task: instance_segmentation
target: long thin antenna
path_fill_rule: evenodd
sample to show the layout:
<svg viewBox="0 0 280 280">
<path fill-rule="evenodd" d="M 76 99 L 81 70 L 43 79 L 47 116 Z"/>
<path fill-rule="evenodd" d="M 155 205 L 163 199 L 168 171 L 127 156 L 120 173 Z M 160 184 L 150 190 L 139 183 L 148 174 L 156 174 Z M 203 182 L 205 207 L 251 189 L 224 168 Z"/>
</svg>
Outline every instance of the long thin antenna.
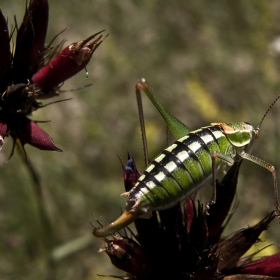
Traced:
<svg viewBox="0 0 280 280">
<path fill-rule="evenodd" d="M 280 97 L 280 94 L 273 102 L 269 107 L 265 113 L 256 129 L 258 131 L 259 130 L 261 125 L 268 113 Z"/>
</svg>

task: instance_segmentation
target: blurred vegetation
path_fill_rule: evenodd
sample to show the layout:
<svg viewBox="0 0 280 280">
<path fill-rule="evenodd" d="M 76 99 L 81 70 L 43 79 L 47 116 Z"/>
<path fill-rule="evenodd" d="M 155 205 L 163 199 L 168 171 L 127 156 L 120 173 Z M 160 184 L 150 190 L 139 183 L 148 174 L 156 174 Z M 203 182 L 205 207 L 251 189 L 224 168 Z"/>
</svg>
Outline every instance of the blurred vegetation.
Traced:
<svg viewBox="0 0 280 280">
<path fill-rule="evenodd" d="M 88 0 L 82 1 L 66 0 L 56 1 L 50 0 L 50 12 L 48 42 L 62 29 L 67 28 L 56 42 L 65 38 L 69 44 L 81 40 L 98 31 L 105 29 L 110 35 L 95 53 L 87 68 L 89 76 L 83 71 L 65 83 L 62 89 L 74 89 L 93 82 L 91 87 L 77 91 L 63 93 L 58 99 L 73 97 L 71 101 L 52 105 L 34 113 L 32 119 L 52 121 L 41 125 L 52 137 L 55 143 L 65 151 L 61 153 L 39 151 L 32 147 L 26 147 L 29 158 L 39 174 L 43 190 L 43 204 L 51 224 L 53 236 L 46 236 L 30 174 L 17 152 L 6 165 L 13 140 L 7 139 L 0 156 L 0 203 L 1 207 L 0 222 L 1 241 L 0 246 L 0 279 L 68 279 L 100 279 L 96 274 L 123 274 L 114 269 L 106 255 L 97 252 L 104 242 L 91 236 L 91 222 L 95 222 L 94 218 L 111 222 L 125 206 L 125 199 L 118 196 L 123 192 L 122 172 L 117 153 L 125 160 L 127 150 L 133 155 L 140 170 L 143 170 L 144 164 L 134 88 L 137 79 L 145 77 L 156 96 L 164 106 L 193 130 L 215 121 L 247 121 L 256 126 L 271 103 L 280 93 L 280 2 L 275 0 L 269 1 L 205 1 L 165 1 L 153 0 L 130 1 Z M 235 217 L 230 224 L 231 231 L 247 226 L 273 209 L 273 183 L 271 173 L 252 163 L 243 162 L 241 169 L 238 193 L 239 204 Z M 279 149 L 280 125 L 279 102 L 268 115 L 260 131 L 260 137 L 254 145 L 253 154 L 274 164 L 278 171 L 280 166 Z M 143 97 L 147 127 L 150 157 L 156 156 L 166 145 L 166 131 L 164 122 L 147 99 Z M 25 0 L 1 0 L 0 7 L 12 26 L 14 14 L 20 24 L 25 8 Z M 275 222 L 264 237 L 271 242 L 279 242 L 279 225 Z M 51 274 L 47 265 L 48 248 L 53 248 L 54 261 Z"/>
</svg>

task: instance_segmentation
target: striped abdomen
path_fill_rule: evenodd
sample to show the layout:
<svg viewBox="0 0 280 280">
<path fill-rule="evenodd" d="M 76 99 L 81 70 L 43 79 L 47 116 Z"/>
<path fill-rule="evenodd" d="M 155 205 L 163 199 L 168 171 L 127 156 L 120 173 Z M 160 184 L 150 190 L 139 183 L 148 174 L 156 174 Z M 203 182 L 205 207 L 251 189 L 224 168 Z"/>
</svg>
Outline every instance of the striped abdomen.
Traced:
<svg viewBox="0 0 280 280">
<path fill-rule="evenodd" d="M 175 143 L 166 149 L 156 158 L 152 162 L 139 179 L 134 188 L 129 192 L 127 204 L 132 206 L 135 203 L 141 209 L 143 213 L 158 210 L 166 209 L 176 204 L 185 198 L 190 196 L 206 183 L 212 176 L 212 155 L 214 151 L 225 155 L 232 156 L 235 152 L 231 144 L 227 139 L 220 126 L 215 125 L 202 128 L 192 132 L 176 141 Z M 215 171 L 220 166 L 220 158 L 215 158 Z"/>
</svg>

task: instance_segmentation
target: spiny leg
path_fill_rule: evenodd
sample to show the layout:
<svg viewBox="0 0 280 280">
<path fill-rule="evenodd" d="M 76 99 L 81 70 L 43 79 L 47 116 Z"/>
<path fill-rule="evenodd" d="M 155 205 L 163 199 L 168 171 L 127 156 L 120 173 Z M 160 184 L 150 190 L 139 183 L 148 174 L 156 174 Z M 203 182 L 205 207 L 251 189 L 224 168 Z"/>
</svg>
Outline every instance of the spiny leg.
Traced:
<svg viewBox="0 0 280 280">
<path fill-rule="evenodd" d="M 148 152 L 147 138 L 146 135 L 144 118 L 143 107 L 141 93 L 141 84 L 142 83 L 138 82 L 135 87 L 136 87 L 136 95 L 138 110 L 139 117 L 140 123 L 141 132 L 142 136 L 142 141 L 144 153 L 145 165 L 147 167 L 149 165 Z"/>
<path fill-rule="evenodd" d="M 272 173 L 274 184 L 275 203 L 275 213 L 279 218 L 280 214 L 280 210 L 278 194 L 278 188 L 276 171 L 274 166 L 267 162 L 257 157 L 252 155 L 245 152 L 244 152 L 239 155 L 243 158 L 249 160 L 265 168 Z"/>
</svg>

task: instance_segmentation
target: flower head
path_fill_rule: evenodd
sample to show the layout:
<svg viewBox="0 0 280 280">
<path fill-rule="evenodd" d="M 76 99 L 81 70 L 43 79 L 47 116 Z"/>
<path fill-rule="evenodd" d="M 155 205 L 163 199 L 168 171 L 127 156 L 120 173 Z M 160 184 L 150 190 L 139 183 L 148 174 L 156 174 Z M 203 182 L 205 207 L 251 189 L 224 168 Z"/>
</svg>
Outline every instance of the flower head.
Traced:
<svg viewBox="0 0 280 280">
<path fill-rule="evenodd" d="M 44 106 L 37 100 L 40 98 L 49 98 L 58 94 L 61 83 L 77 73 L 85 67 L 89 61 L 93 53 L 103 41 L 101 31 L 95 34 L 86 39 L 68 46 L 59 52 L 62 43 L 52 49 L 50 46 L 46 47 L 45 42 L 47 31 L 49 6 L 48 5 L 48 0 L 31 0 L 26 10 L 23 21 L 18 30 L 14 29 L 9 33 L 6 19 L 0 9 L 0 148 L 2 148 L 5 137 L 10 136 L 22 145 L 29 144 L 37 148 L 44 150 L 62 151 L 54 143 L 49 135 L 39 127 L 37 123 L 31 120 L 27 117 L 34 111 Z M 15 46 L 15 50 L 11 51 L 10 44 L 14 31 L 17 31 Z"/>
<path fill-rule="evenodd" d="M 216 204 L 212 205 L 208 212 L 203 209 L 203 205 L 198 201 L 198 208 L 190 197 L 184 203 L 163 211 L 153 212 L 152 219 L 136 219 L 135 224 L 137 233 L 129 237 L 127 233 L 114 234 L 111 238 L 105 238 L 106 247 L 101 250 L 107 253 L 111 260 L 112 264 L 126 272 L 126 276 L 114 276 L 121 279 L 139 279 L 143 280 L 156 279 L 177 279 L 181 280 L 190 279 L 224 279 L 225 275 L 233 279 L 262 279 L 267 276 L 280 276 L 280 253 L 252 262 L 251 257 L 241 259 L 251 246 L 258 241 L 259 236 L 268 226 L 275 216 L 273 212 L 255 225 L 239 231 L 226 238 L 221 238 L 225 223 L 230 217 L 229 211 L 234 199 L 240 162 L 233 165 L 221 182 L 217 183 L 217 199 Z M 129 158 L 127 167 L 123 166 L 125 187 L 128 192 L 127 186 L 133 185 L 134 177 L 130 174 L 140 174 L 131 158 Z"/>
</svg>

